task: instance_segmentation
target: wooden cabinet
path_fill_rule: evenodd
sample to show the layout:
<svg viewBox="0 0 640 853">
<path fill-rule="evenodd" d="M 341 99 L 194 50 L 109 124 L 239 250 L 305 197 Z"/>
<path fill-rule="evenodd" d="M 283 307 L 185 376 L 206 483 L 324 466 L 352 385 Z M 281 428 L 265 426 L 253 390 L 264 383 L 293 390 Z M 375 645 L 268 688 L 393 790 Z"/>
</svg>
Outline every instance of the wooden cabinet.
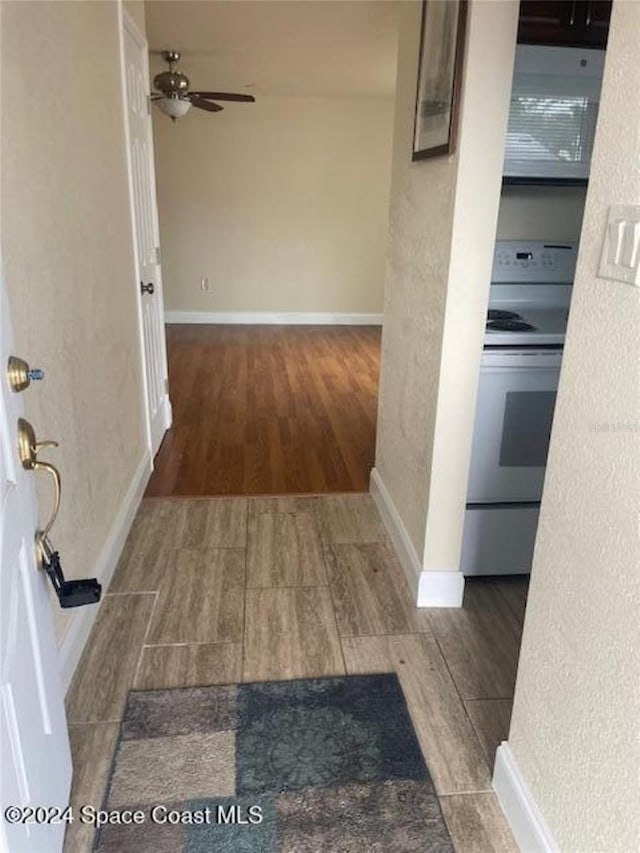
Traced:
<svg viewBox="0 0 640 853">
<path fill-rule="evenodd" d="M 518 39 L 521 43 L 602 48 L 606 46 L 612 4 L 612 0 L 521 0 L 518 34 Z"/>
<path fill-rule="evenodd" d="M 586 39 L 585 43 L 598 47 L 606 48 L 612 5 L 612 0 L 590 0 L 585 5 L 587 6 L 585 20 L 585 31 Z"/>
</svg>

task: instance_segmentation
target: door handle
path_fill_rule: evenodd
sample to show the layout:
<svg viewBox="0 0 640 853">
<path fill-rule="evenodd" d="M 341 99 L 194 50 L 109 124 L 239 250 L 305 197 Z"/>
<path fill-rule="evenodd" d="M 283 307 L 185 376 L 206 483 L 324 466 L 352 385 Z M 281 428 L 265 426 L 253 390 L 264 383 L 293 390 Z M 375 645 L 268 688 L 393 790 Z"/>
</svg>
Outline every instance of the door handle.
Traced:
<svg viewBox="0 0 640 853">
<path fill-rule="evenodd" d="M 40 567 L 45 570 L 53 586 L 61 606 L 67 608 L 100 602 L 102 587 L 96 578 L 88 578 L 67 580 L 64 575 L 60 561 L 59 553 L 55 550 L 50 541 L 48 535 L 57 517 L 60 505 L 61 493 L 61 484 L 60 475 L 56 467 L 50 463 L 40 461 L 37 457 L 40 449 L 46 447 L 57 447 L 58 443 L 54 441 L 37 442 L 33 426 L 26 420 L 21 417 L 18 421 L 18 451 L 23 468 L 34 471 L 42 470 L 53 478 L 55 494 L 53 511 L 45 526 L 36 532 L 35 540 L 37 560 Z"/>
<path fill-rule="evenodd" d="M 19 392 L 26 389 L 32 381 L 41 381 L 45 375 L 41 369 L 31 369 L 26 361 L 16 356 L 10 356 L 8 360 L 7 369 L 7 374 L 10 387 L 15 392 Z"/>
<path fill-rule="evenodd" d="M 56 520 L 59 510 L 61 499 L 61 480 L 59 472 L 55 466 L 47 462 L 43 462 L 38 459 L 38 452 L 45 447 L 58 447 L 58 443 L 54 441 L 47 441 L 37 442 L 34 429 L 26 419 L 20 418 L 18 422 L 18 452 L 22 467 L 26 470 L 43 471 L 52 477 L 54 485 L 54 508 L 46 525 L 38 532 L 38 536 L 46 538 Z"/>
<path fill-rule="evenodd" d="M 152 282 L 145 284 L 141 280 L 140 284 L 141 294 L 147 293 L 153 295 L 155 288 L 154 283 Z"/>
</svg>

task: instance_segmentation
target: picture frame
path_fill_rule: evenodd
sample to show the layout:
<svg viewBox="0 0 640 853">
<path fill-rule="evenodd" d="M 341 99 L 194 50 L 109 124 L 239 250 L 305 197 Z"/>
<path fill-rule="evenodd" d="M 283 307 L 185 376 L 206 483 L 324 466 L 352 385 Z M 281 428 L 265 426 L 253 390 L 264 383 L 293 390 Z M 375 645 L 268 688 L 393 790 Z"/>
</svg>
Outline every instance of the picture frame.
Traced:
<svg viewBox="0 0 640 853">
<path fill-rule="evenodd" d="M 423 0 L 419 62 L 415 110 L 412 160 L 416 161 L 436 156 L 451 154 L 455 149 L 456 135 L 465 47 L 468 0 Z"/>
</svg>

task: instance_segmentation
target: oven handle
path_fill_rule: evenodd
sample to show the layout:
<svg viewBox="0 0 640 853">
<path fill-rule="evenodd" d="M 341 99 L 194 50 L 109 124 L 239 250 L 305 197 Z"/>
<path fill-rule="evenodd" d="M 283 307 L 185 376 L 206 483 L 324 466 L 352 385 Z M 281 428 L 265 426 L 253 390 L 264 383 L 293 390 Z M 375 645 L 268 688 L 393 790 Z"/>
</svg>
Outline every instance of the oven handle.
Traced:
<svg viewBox="0 0 640 853">
<path fill-rule="evenodd" d="M 558 351 L 517 351 L 513 350 L 503 351 L 494 350 L 490 351 L 484 350 L 481 360 L 481 369 L 491 368 L 500 369 L 559 369 L 562 362 L 562 353 Z"/>
</svg>

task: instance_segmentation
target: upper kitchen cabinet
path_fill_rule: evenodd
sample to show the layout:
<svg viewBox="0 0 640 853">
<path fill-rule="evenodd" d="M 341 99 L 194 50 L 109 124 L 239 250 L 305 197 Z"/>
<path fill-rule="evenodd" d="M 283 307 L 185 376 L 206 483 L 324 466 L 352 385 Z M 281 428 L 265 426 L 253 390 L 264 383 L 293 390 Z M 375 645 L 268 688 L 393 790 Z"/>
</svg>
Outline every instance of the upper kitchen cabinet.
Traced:
<svg viewBox="0 0 640 853">
<path fill-rule="evenodd" d="M 521 0 L 518 34 L 518 42 L 529 44 L 606 48 L 612 0 Z"/>
</svg>

